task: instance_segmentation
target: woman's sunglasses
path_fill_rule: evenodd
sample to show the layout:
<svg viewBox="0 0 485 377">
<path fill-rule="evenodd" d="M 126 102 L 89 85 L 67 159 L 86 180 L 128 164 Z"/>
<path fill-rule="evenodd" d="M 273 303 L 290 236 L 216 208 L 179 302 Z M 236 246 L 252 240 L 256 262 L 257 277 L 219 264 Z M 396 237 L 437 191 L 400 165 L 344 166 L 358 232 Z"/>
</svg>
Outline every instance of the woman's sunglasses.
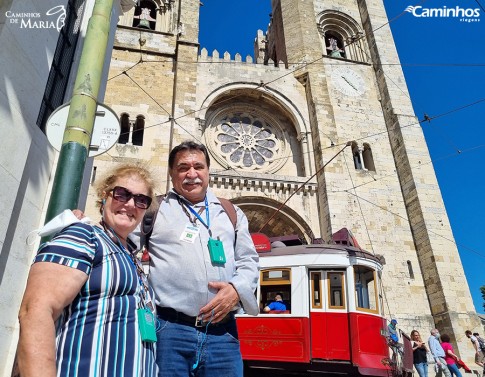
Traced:
<svg viewBox="0 0 485 377">
<path fill-rule="evenodd" d="M 137 208 L 143 209 L 147 209 L 150 205 L 152 201 L 152 198 L 146 195 L 140 194 L 134 194 L 127 189 L 123 187 L 119 186 L 115 186 L 111 191 L 114 199 L 123 203 L 127 202 L 132 198 L 134 199 L 134 203 Z"/>
</svg>

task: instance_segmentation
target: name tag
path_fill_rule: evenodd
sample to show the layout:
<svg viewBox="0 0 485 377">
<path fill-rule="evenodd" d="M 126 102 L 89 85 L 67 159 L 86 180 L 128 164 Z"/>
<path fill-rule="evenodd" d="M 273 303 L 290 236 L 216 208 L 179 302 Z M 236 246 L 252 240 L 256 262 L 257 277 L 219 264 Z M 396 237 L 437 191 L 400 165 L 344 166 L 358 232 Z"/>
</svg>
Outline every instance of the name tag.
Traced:
<svg viewBox="0 0 485 377">
<path fill-rule="evenodd" d="M 198 236 L 199 234 L 199 229 L 191 224 L 187 224 L 180 237 L 180 240 L 189 243 L 193 244 Z"/>
</svg>

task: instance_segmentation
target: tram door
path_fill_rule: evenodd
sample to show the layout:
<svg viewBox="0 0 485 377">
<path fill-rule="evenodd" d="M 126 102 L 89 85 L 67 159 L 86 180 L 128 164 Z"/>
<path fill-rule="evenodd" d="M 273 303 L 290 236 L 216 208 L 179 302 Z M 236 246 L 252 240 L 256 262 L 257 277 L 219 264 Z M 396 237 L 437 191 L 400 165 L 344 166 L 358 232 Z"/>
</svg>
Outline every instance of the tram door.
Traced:
<svg viewBox="0 0 485 377">
<path fill-rule="evenodd" d="M 345 286 L 346 282 L 344 270 L 309 270 L 310 290 L 310 315 L 311 359 L 318 359 L 350 360 L 349 331 L 348 309 Z"/>
</svg>

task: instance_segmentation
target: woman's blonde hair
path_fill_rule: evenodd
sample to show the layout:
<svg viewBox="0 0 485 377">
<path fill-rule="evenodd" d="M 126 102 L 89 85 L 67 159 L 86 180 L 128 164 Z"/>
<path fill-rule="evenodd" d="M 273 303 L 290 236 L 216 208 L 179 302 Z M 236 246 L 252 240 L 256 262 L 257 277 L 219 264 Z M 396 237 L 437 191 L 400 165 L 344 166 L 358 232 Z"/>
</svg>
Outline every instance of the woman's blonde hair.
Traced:
<svg viewBox="0 0 485 377">
<path fill-rule="evenodd" d="M 410 335 L 412 340 L 415 333 L 416 334 L 417 332 L 418 336 L 418 341 L 421 342 L 422 342 L 422 339 L 420 334 L 418 330 L 412 330 Z"/>
<path fill-rule="evenodd" d="M 155 182 L 151 173 L 145 165 L 140 163 L 126 163 L 116 167 L 115 169 L 108 172 L 101 181 L 98 182 L 96 186 L 96 191 L 98 199 L 96 201 L 96 206 L 100 208 L 100 212 L 102 213 L 103 205 L 103 201 L 106 197 L 106 193 L 110 192 L 115 186 L 116 181 L 121 178 L 136 177 L 145 182 L 148 189 L 148 194 L 152 199 L 152 206 L 155 201 L 156 203 L 155 192 Z"/>
</svg>

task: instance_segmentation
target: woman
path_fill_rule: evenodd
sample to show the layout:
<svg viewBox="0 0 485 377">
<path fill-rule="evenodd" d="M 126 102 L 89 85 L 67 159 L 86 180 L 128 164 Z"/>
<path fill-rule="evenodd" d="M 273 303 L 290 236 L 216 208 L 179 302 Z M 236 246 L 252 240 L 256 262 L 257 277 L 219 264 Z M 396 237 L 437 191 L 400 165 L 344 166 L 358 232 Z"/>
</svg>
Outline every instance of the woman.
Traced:
<svg viewBox="0 0 485 377">
<path fill-rule="evenodd" d="M 98 201 L 102 218 L 99 224 L 94 225 L 75 223 L 65 228 L 49 242 L 41 245 L 30 271 L 24 296 L 19 313 L 20 331 L 18 354 L 19 367 L 22 377 L 39 376 L 138 376 L 151 377 L 156 375 L 156 368 L 153 335 L 156 341 L 155 321 L 151 311 L 151 296 L 143 273 L 133 253 L 134 247 L 126 237 L 137 227 L 151 203 L 154 193 L 154 184 L 148 170 L 136 165 L 122 165 L 100 183 L 97 189 Z M 139 330 L 139 322 L 144 320 L 145 329 L 153 330 L 147 335 Z"/>
<path fill-rule="evenodd" d="M 458 377 L 462 377 L 462 375 L 456 363 L 459 359 L 458 356 L 454 354 L 452 345 L 451 345 L 450 341 L 450 337 L 446 334 L 442 334 L 440 338 L 441 340 L 441 345 L 445 353 L 445 360 L 447 364 L 447 365 L 452 377 L 454 375 Z"/>
<path fill-rule="evenodd" d="M 413 354 L 413 363 L 420 377 L 428 377 L 428 371 L 427 354 L 428 350 L 425 342 L 423 342 L 421 336 L 417 330 L 412 330 L 411 335 Z"/>
</svg>

